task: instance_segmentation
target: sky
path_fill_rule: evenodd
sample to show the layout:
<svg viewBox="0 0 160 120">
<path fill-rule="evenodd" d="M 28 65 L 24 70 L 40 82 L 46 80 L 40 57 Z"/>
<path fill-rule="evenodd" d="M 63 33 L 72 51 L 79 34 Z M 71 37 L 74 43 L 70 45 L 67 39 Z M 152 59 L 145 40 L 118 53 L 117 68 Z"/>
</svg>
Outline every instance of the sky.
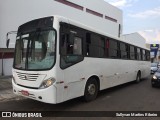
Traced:
<svg viewBox="0 0 160 120">
<path fill-rule="evenodd" d="M 154 44 L 160 44 L 160 0 L 103 0 L 119 8 L 123 11 L 123 34 L 127 34 L 137 32 L 141 34 L 146 40 L 147 43 Z"/>
</svg>

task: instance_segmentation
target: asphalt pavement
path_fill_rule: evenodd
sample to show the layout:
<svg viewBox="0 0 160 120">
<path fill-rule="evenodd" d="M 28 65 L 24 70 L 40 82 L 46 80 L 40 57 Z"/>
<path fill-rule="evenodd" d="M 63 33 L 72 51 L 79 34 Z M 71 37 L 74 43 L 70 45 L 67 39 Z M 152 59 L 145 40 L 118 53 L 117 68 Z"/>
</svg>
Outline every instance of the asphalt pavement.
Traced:
<svg viewBox="0 0 160 120">
<path fill-rule="evenodd" d="M 117 119 L 117 117 L 101 117 L 97 118 L 96 115 L 101 114 L 101 113 L 105 115 L 108 112 L 114 112 L 114 111 L 119 113 L 123 112 L 134 113 L 138 113 L 142 114 L 143 112 L 152 114 L 153 113 L 158 114 L 159 116 L 160 107 L 159 109 L 160 104 L 159 100 L 160 98 L 159 94 L 160 90 L 160 88 L 153 88 L 151 85 L 151 76 L 147 79 L 143 79 L 140 83 L 136 84 L 133 82 L 122 85 L 116 87 L 101 91 L 98 96 L 96 100 L 87 103 L 82 100 L 82 98 L 78 98 L 67 101 L 66 102 L 54 105 L 55 104 L 48 104 L 26 98 L 18 99 L 19 97 L 15 96 L 11 97 L 12 93 L 11 78 L 8 79 L 0 79 L 0 83 L 1 85 L 0 89 L 2 94 L 2 91 L 10 90 L 9 100 L 3 98 L 3 100 L 0 104 L 0 111 L 7 111 L 23 113 L 26 111 L 33 112 L 38 112 L 42 113 L 42 116 L 45 120 L 71 120 L 76 118 L 78 120 L 88 120 L 88 117 L 72 117 L 73 116 L 75 115 L 80 116 L 84 114 L 86 115 L 90 115 L 94 113 L 93 117 L 89 117 L 90 118 L 94 118 L 94 120 L 113 120 Z M 118 117 L 118 119 L 127 120 L 159 120 L 160 118 L 158 117 L 153 117 L 147 116 L 149 117 Z M 48 112 L 50 112 L 48 116 L 52 116 L 51 117 L 47 117 L 46 118 L 44 114 Z M 66 117 L 70 113 L 71 117 Z M 57 111 L 59 114 L 54 113 Z M 4 90 L 4 87 L 6 87 L 6 90 Z M 4 83 L 2 85 L 2 82 L 6 82 Z M 19 119 L 21 118 L 15 118 L 17 119 L 15 120 Z M 8 80 L 9 83 L 7 83 L 7 80 Z M 7 97 L 6 94 L 5 97 Z"/>
</svg>

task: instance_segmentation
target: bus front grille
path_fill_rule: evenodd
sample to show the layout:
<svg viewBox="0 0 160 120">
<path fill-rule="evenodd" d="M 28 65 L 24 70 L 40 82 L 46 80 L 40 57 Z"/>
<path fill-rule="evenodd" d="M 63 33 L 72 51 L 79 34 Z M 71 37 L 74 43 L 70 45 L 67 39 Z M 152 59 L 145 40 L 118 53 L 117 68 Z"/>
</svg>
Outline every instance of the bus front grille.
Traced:
<svg viewBox="0 0 160 120">
<path fill-rule="evenodd" d="M 16 72 L 19 79 L 22 80 L 32 81 L 36 81 L 39 76 L 38 74 L 32 74 L 22 73 Z"/>
</svg>

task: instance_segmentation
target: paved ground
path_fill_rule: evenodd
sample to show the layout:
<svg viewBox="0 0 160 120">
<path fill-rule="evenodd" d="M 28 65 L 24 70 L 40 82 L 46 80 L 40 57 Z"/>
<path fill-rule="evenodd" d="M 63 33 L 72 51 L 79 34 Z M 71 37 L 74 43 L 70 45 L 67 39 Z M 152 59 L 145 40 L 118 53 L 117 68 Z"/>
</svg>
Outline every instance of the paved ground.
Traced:
<svg viewBox="0 0 160 120">
<path fill-rule="evenodd" d="M 13 94 L 12 90 L 11 77 L 12 76 L 0 76 L 0 102 L 7 101 L 9 101 L 13 99 L 18 99 L 23 98 L 18 96 L 14 94 Z"/>
</svg>

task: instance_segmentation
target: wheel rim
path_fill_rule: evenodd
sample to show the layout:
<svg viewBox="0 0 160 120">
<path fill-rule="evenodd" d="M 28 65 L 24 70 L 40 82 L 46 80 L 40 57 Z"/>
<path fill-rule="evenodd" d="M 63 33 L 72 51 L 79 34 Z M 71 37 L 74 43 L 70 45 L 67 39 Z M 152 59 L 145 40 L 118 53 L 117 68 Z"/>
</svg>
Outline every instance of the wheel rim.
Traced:
<svg viewBox="0 0 160 120">
<path fill-rule="evenodd" d="M 90 84 L 88 87 L 88 92 L 90 95 L 94 95 L 96 90 L 96 86 L 94 84 Z"/>
</svg>

